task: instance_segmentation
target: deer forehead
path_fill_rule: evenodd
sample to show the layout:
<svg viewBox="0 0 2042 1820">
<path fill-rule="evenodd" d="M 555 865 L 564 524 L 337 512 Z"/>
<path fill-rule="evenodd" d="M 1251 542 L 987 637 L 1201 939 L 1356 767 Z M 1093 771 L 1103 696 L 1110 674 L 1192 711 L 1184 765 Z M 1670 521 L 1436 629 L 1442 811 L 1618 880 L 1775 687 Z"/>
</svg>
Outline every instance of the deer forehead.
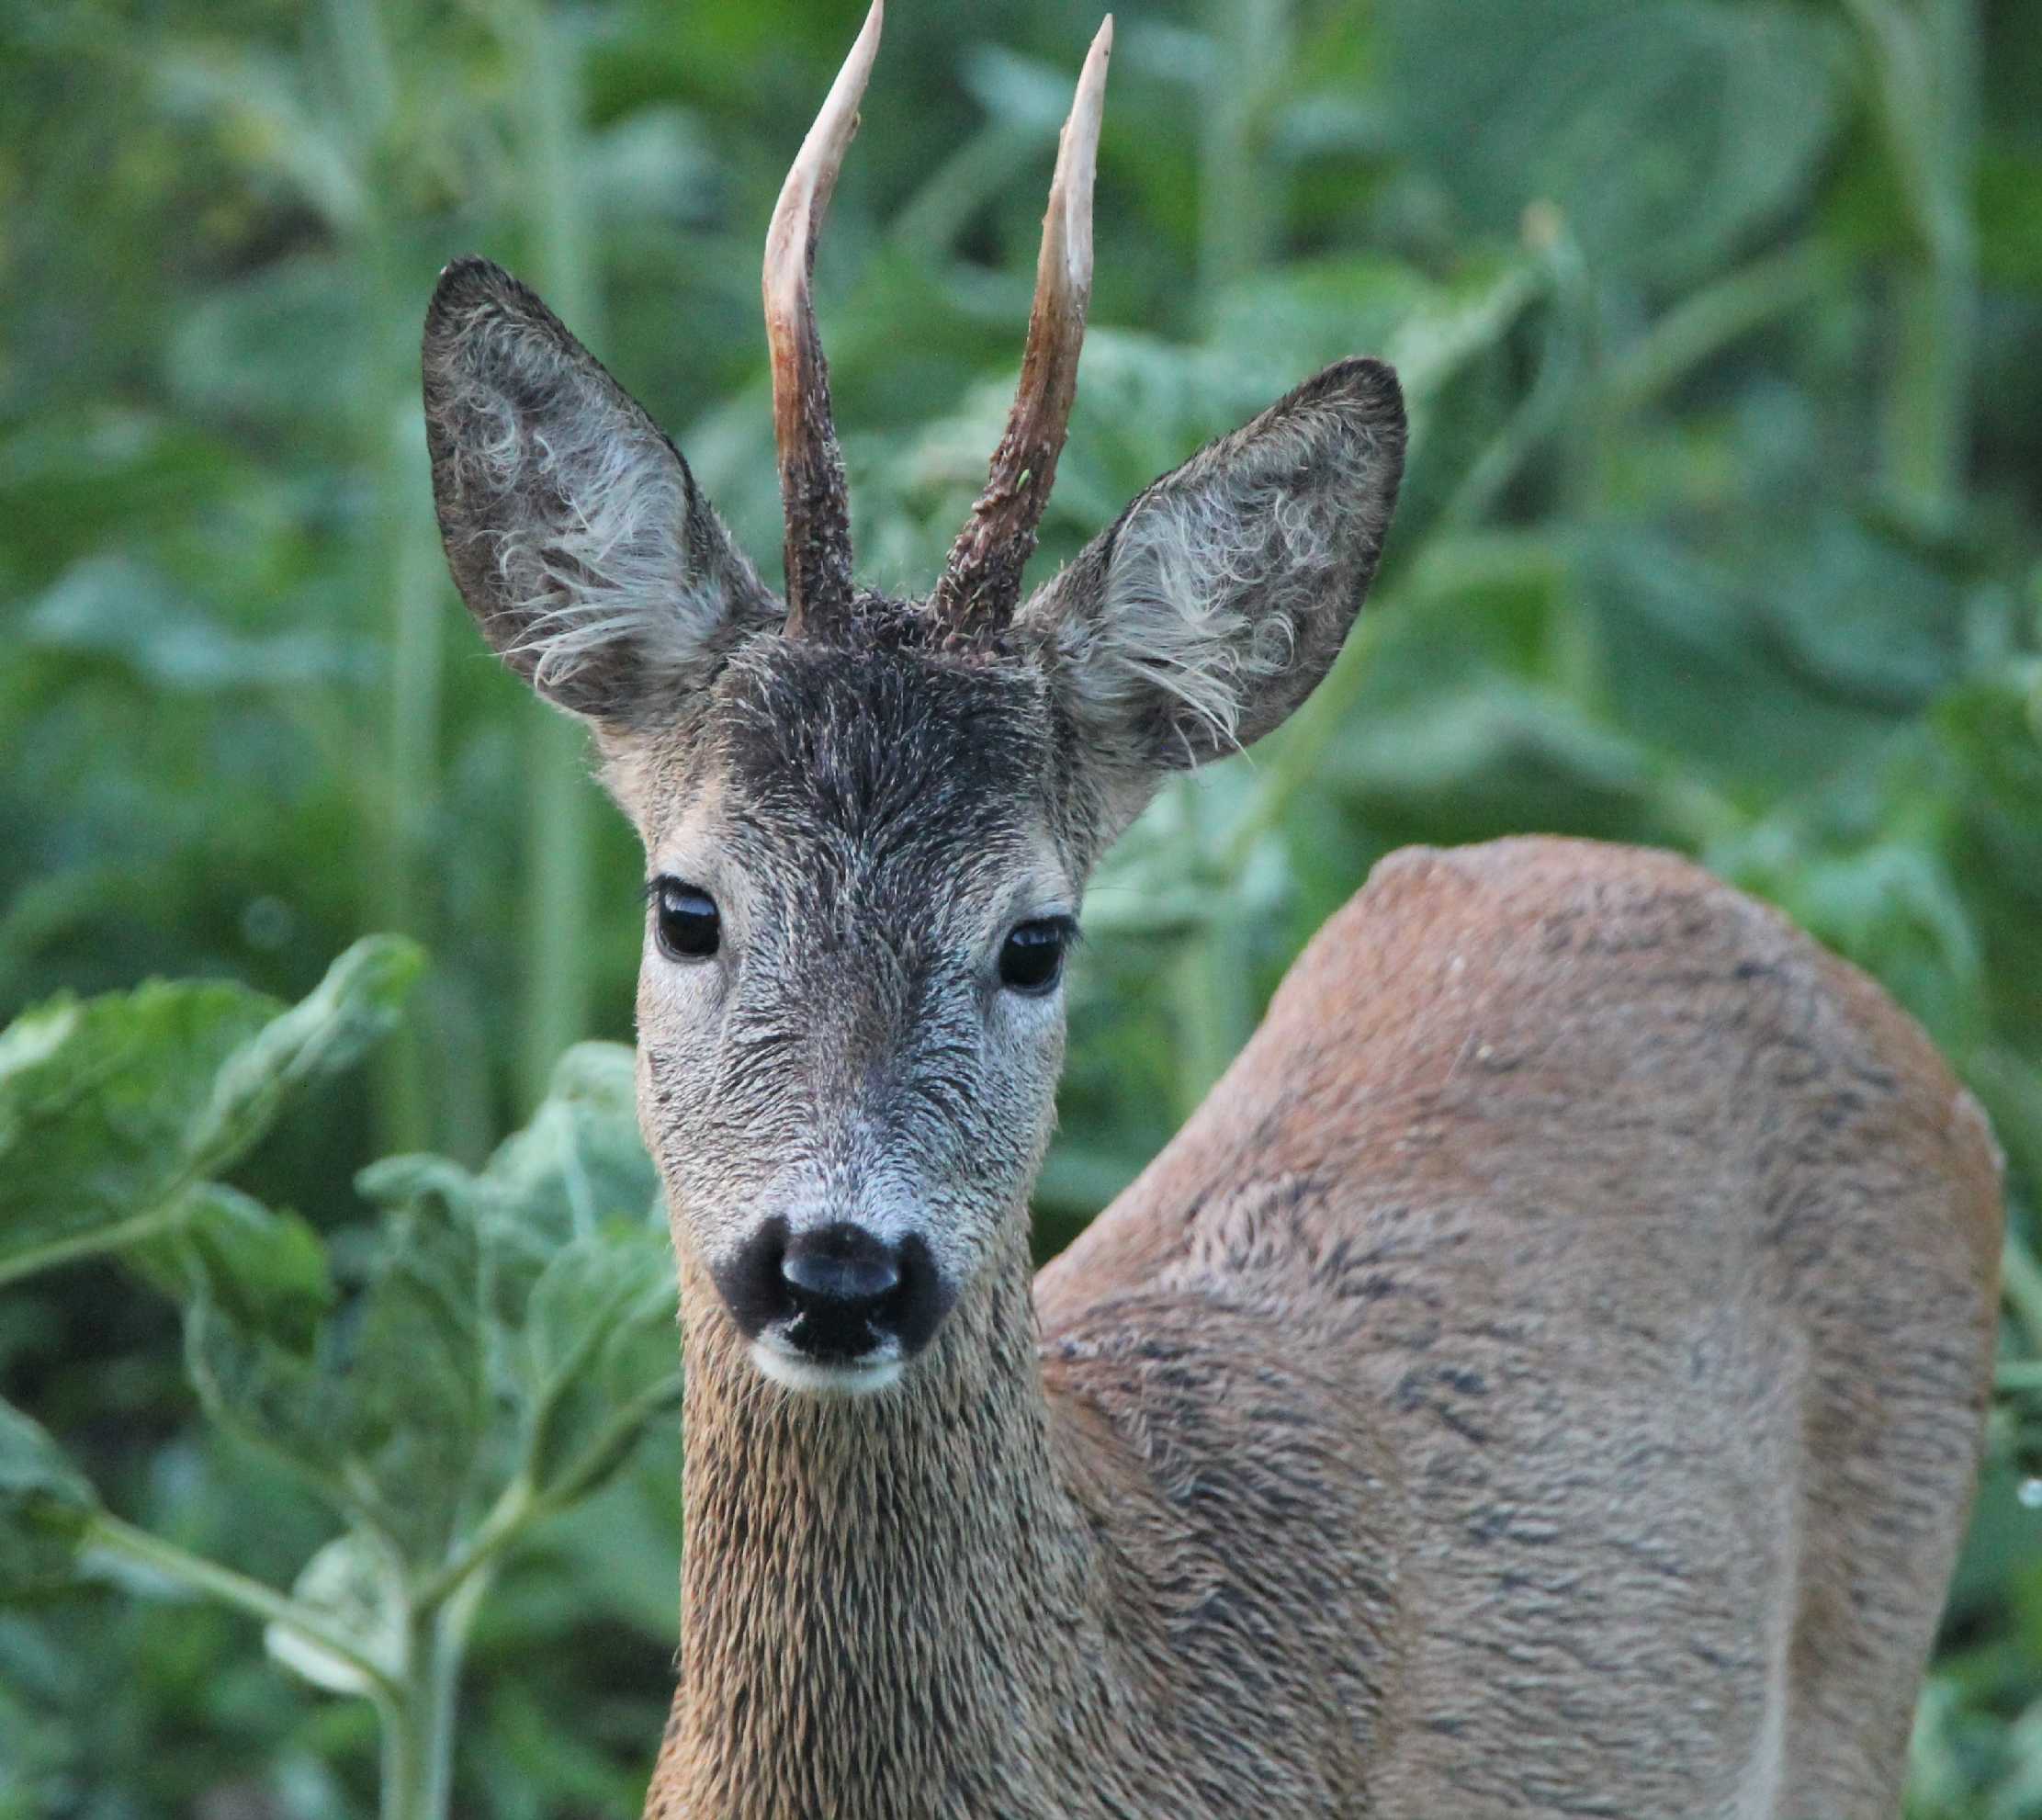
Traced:
<svg viewBox="0 0 2042 1820">
<path fill-rule="evenodd" d="M 1031 665 L 901 650 L 842 650 L 767 639 L 732 661 L 694 725 L 675 735 L 664 761 L 638 770 L 639 816 L 653 869 L 680 876 L 713 864 L 825 926 L 886 916 L 899 933 L 960 909 L 974 921 L 999 913 L 1018 893 L 1033 911 L 1074 892 L 1089 844 L 1084 794 L 1074 786 L 1047 683 Z"/>
</svg>

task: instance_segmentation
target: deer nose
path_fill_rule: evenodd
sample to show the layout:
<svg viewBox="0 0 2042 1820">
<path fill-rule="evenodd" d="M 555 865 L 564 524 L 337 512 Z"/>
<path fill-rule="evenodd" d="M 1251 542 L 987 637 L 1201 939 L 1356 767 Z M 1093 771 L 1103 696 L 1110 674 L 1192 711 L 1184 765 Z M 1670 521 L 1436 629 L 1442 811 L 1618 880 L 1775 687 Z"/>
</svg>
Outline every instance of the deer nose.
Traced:
<svg viewBox="0 0 2042 1820">
<path fill-rule="evenodd" d="M 790 1240 L 781 1260 L 781 1274 L 794 1311 L 816 1320 L 869 1322 L 903 1281 L 898 1252 L 860 1227 L 841 1222 L 814 1231 L 801 1233 Z"/>
<path fill-rule="evenodd" d="M 797 1354 L 820 1366 L 844 1366 L 911 1358 L 928 1342 L 953 1301 L 954 1291 L 940 1272 L 926 1239 L 912 1231 L 897 1240 L 884 1238 L 854 1221 L 840 1220 L 790 1231 L 787 1220 L 776 1215 L 761 1223 L 738 1253 L 714 1272 L 723 1301 L 745 1337 L 781 1355 Z"/>
</svg>

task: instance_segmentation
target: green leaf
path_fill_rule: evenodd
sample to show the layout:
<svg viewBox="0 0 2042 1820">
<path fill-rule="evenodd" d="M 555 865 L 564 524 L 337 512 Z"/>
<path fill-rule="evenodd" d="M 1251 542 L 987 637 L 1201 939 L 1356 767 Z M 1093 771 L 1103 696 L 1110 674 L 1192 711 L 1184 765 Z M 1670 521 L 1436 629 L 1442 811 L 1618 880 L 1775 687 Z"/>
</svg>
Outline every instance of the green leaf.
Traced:
<svg viewBox="0 0 2042 1820">
<path fill-rule="evenodd" d="M 1599 528 L 1577 539 L 1579 593 L 1605 666 L 1625 684 L 1610 705 L 1621 729 L 1641 742 L 1682 754 L 1687 767 L 1718 787 L 1737 786 L 1774 792 L 1866 764 L 1951 662 L 1933 610 L 1948 593 L 1924 584 L 1910 597 L 1883 589 L 1852 593 L 1864 556 L 1856 539 L 1802 540 L 1798 572 L 1704 560 L 1682 541 L 1650 532 Z M 1840 664 L 1835 652 L 1845 634 L 1822 623 L 1846 617 L 1858 644 Z"/>
<path fill-rule="evenodd" d="M 489 1438 L 491 1415 L 479 1306 L 482 1270 L 478 1232 L 469 1210 L 457 1203 L 423 1198 L 380 1233 L 366 1288 L 341 1314 L 322 1323 L 308 1356 L 245 1321 L 219 1295 L 207 1295 L 195 1304 L 187 1328 L 187 1361 L 208 1412 L 225 1426 L 277 1454 L 339 1509 L 378 1532 L 403 1559 L 424 1565 L 441 1559 L 481 1498 L 474 1475 Z"/>
<path fill-rule="evenodd" d="M 61 1000 L 27 1013 L 0 1036 L 0 1176 L 8 1181 L 8 1216 L 0 1229 L 0 1282 L 95 1253 L 123 1249 L 164 1287 L 181 1288 L 177 1247 L 197 1227 L 197 1263 L 219 1262 L 231 1242 L 265 1250 L 242 1286 L 270 1280 L 300 1299 L 322 1297 L 303 1232 L 262 1228 L 277 1221 L 243 1198 L 231 1202 L 205 1187 L 209 1177 L 235 1162 L 274 1123 L 292 1096 L 314 1079 L 347 1068 L 391 1022 L 422 959 L 416 947 L 395 938 L 370 937 L 346 951 L 310 997 L 288 1011 L 245 987 L 225 982 L 153 983 L 85 1002 Z"/>
<path fill-rule="evenodd" d="M 403 1209 L 430 1195 L 463 1207 L 479 1225 L 491 1249 L 490 1294 L 494 1321 L 505 1330 L 519 1328 L 532 1286 L 559 1248 L 619 1218 L 640 1224 L 660 1218 L 660 1182 L 637 1127 L 635 1107 L 635 1064 L 631 1049 L 620 1045 L 585 1042 L 568 1050 L 554 1068 L 549 1092 L 525 1128 L 506 1139 L 478 1175 L 437 1156 L 397 1156 L 368 1166 L 356 1180 L 364 1196 L 389 1209 Z"/>
<path fill-rule="evenodd" d="M 316 1320 L 334 1301 L 326 1252 L 317 1234 L 294 1213 L 269 1209 L 236 1189 L 210 1181 L 194 1189 L 180 1202 L 177 1240 L 209 1291 L 247 1321 L 266 1325 L 289 1344 L 308 1345 Z M 154 1247 L 143 1246 L 134 1256 L 138 1263 Z"/>
<path fill-rule="evenodd" d="M 256 1034 L 276 1010 L 273 1002 L 236 984 L 148 984 L 130 993 L 83 1002 L 61 1000 L 28 1013 L 0 1036 L 0 1175 L 8 1181 L 8 1216 L 0 1230 L 0 1281 L 52 1263 L 156 1236 L 174 1226 L 173 1203 L 195 1174 L 189 1134 L 209 1099 L 213 1077 L 240 1046 Z"/>
<path fill-rule="evenodd" d="M 1393 85 L 1405 118 L 1407 141 L 1476 224 L 1500 235 L 1514 234 L 1524 208 L 1541 199 L 1557 205 L 1594 263 L 1652 277 L 1689 277 L 1806 191 L 1837 128 L 1846 74 L 1840 38 L 1833 26 L 1795 6 L 1657 0 L 1474 0 L 1445 7 L 1426 0 L 1391 0 L 1384 16 Z"/>
<path fill-rule="evenodd" d="M 1901 836 L 1859 843 L 1824 842 L 1824 831 L 1782 820 L 1761 826 L 1707 855 L 1713 869 L 1778 904 L 1804 929 L 1878 978 L 1946 1049 L 1962 1054 L 1977 1037 L 1983 952 L 1970 909 L 1940 853 L 1929 844 Z"/>
<path fill-rule="evenodd" d="M 527 1471 L 540 1495 L 579 1498 L 598 1487 L 627 1456 L 649 1419 L 680 1400 L 675 1282 L 671 1252 L 663 1234 L 646 1224 L 616 1222 L 578 1236 L 548 1262 L 532 1289 L 521 1334 L 511 1351 L 524 1404 Z"/>
<path fill-rule="evenodd" d="M 1937 704 L 1931 721 L 1940 742 L 1962 768 L 1963 798 L 1994 864 L 1995 879 L 2010 895 L 2018 893 L 2032 918 L 2033 907 L 2042 900 L 2042 656 L 2012 661 L 1950 692 Z"/>
<path fill-rule="evenodd" d="M 326 1633 L 343 1639 L 395 1681 L 402 1679 L 406 1645 L 402 1586 L 397 1564 L 370 1539 L 354 1532 L 336 1538 L 314 1554 L 293 1585 L 291 1599 Z M 271 1656 L 313 1685 L 331 1692 L 363 1695 L 372 1692 L 372 1681 L 358 1667 L 285 1624 L 272 1622 L 265 1628 L 265 1645 Z"/>
<path fill-rule="evenodd" d="M 631 1048 L 617 1044 L 584 1043 L 569 1049 L 555 1067 L 547 1099 L 525 1129 L 504 1141 L 484 1172 L 499 1211 L 522 1227 L 560 1238 L 590 1229 L 600 1220 L 622 1214 L 643 1219 L 660 1195 L 659 1177 L 647 1153 L 637 1120 L 635 1059 Z"/>
<path fill-rule="evenodd" d="M 1533 266 L 1523 260 L 1473 266 L 1450 285 L 1435 285 L 1409 266 L 1375 256 L 1302 263 L 1231 284 L 1214 299 L 1213 343 L 1279 386 L 1355 352 L 1379 354 L 1394 364 L 1408 402 L 1420 406 L 1453 372 L 1507 334 L 1539 288 Z"/>
<path fill-rule="evenodd" d="M 344 1071 L 396 1023 L 403 1000 L 423 965 L 423 952 L 413 944 L 394 936 L 370 936 L 356 943 L 334 961 L 320 986 L 301 1002 L 273 1021 L 226 1061 L 196 1126 L 193 1145 L 214 1169 L 238 1157 L 273 1124 L 290 1097 L 312 1078 Z"/>
<path fill-rule="evenodd" d="M 99 1504 L 95 1492 L 44 1429 L 12 1406 L 0 1401 L 0 1600 L 68 1579 L 80 1539 Z"/>
<path fill-rule="evenodd" d="M 594 1488 L 628 1453 L 648 1419 L 679 1397 L 674 1272 L 660 1207 L 659 1181 L 636 1122 L 634 1055 L 623 1046 L 590 1043 L 568 1050 L 555 1068 L 549 1095 L 528 1126 L 502 1145 L 471 1191 L 491 1249 L 490 1315 L 498 1366 L 518 1407 L 525 1469 L 541 1497 L 577 1498 Z"/>
<path fill-rule="evenodd" d="M 1494 838 L 1528 827 L 1607 838 L 1635 838 L 1652 832 L 1654 773 L 1648 752 L 1626 737 L 1594 724 L 1570 705 L 1546 692 L 1493 681 L 1481 686 L 1435 696 L 1421 712 L 1360 723 L 1327 757 L 1326 779 L 1398 829 L 1423 830 L 1430 839 L 1451 842 Z"/>
<path fill-rule="evenodd" d="M 555 1071 L 552 1095 L 477 1174 L 434 1155 L 392 1158 L 362 1171 L 362 1193 L 389 1210 L 355 1301 L 323 1321 L 302 1351 L 255 1328 L 218 1293 L 195 1307 L 187 1334 L 190 1365 L 209 1414 L 284 1458 L 340 1509 L 383 1539 L 409 1567 L 427 1576 L 457 1556 L 513 1480 L 535 1508 L 554 1509 L 588 1494 L 626 1457 L 649 1420 L 679 1396 L 672 1262 L 656 1204 L 658 1179 L 635 1127 L 630 1051 L 593 1043 L 570 1050 Z"/>
<path fill-rule="evenodd" d="M 286 689 L 329 682 L 365 667 L 362 654 L 349 651 L 330 633 L 288 629 L 266 636 L 240 635 L 214 623 L 160 572 L 120 555 L 96 555 L 73 565 L 23 617 L 21 638 L 28 648 L 118 664 L 164 690 L 205 693 L 241 688 Z"/>
</svg>

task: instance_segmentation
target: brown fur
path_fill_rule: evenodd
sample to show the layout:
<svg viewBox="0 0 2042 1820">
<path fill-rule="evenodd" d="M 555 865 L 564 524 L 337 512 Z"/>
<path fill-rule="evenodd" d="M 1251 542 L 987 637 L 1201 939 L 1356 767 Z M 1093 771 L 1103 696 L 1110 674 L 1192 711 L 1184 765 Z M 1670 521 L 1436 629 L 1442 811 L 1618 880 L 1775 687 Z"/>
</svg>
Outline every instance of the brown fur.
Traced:
<svg viewBox="0 0 2042 1820">
<path fill-rule="evenodd" d="M 1393 857 L 1302 957 L 1254 1041 L 1185 1132 L 1027 1294 L 1018 1238 L 937 1341 L 943 1353 L 897 1400 L 789 1400 L 744 1365 L 705 1284 L 683 1272 L 690 1432 L 681 1683 L 649 1815 L 1708 1815 L 1865 1820 L 1894 1812 L 1910 1713 L 1968 1506 L 1989 1381 L 2000 1218 L 1996 1162 L 1980 1117 L 1915 1028 L 1872 985 L 1754 904 L 1675 858 L 1585 842 L 1526 841 Z"/>
</svg>

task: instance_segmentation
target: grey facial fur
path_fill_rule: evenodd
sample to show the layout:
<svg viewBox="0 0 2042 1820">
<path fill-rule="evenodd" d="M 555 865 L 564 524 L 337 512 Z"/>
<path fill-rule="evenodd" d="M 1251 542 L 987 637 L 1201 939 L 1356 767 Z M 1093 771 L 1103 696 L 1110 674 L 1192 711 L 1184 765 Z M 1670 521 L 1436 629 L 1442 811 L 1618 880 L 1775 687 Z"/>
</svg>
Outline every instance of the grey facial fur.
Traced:
<svg viewBox="0 0 2042 1820">
<path fill-rule="evenodd" d="M 681 1232 L 713 1271 L 728 1260 L 762 1218 L 783 1218 L 793 1231 L 846 1219 L 889 1238 L 922 1238 L 952 1294 L 976 1275 L 988 1233 L 1023 1193 L 1047 1137 L 1063 1036 L 1059 1004 L 1002 989 L 994 968 L 1001 942 L 1017 921 L 1073 911 L 1088 831 L 1068 821 L 1046 685 L 1026 671 L 890 650 L 839 651 L 774 639 L 745 650 L 727 670 L 695 733 L 676 753 L 649 849 L 655 871 L 696 884 L 719 903 L 727 936 L 715 961 L 676 965 L 649 949 L 639 996 L 647 1127 L 671 1193 Z"/>
<path fill-rule="evenodd" d="M 649 936 L 639 997 L 642 1116 L 670 1192 L 677 1240 L 725 1283 L 747 1239 L 774 1220 L 792 1237 L 838 1223 L 924 1249 L 946 1306 L 975 1283 L 1002 1223 L 1021 1221 L 1052 1123 L 1063 1042 L 1062 1000 L 1001 989 L 999 946 L 1019 921 L 1075 914 L 1092 864 L 1168 771 L 1247 742 L 1281 720 L 1329 667 L 1371 579 L 1401 469 L 1405 421 L 1393 375 L 1372 360 L 1339 363 L 1160 480 L 1006 624 L 963 632 L 925 603 L 859 592 L 825 629 L 788 637 L 783 610 L 731 544 L 671 444 L 532 294 L 492 266 L 467 260 L 445 274 L 427 322 L 423 368 L 437 508 L 456 580 L 489 640 L 547 698 L 591 721 L 609 786 L 644 837 L 649 873 L 707 893 L 720 911 L 723 946 L 710 961 L 674 962 Z"/>
</svg>

